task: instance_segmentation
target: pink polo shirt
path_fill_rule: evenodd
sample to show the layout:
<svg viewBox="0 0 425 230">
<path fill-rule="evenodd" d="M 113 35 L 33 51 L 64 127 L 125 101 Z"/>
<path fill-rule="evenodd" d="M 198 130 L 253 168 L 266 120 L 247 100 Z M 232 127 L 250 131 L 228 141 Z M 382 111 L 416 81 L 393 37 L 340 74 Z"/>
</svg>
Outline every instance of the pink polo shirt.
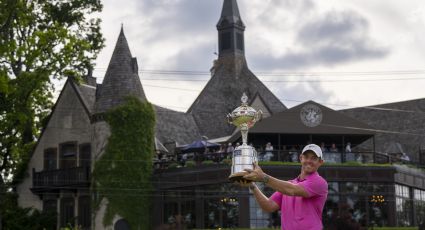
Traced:
<svg viewBox="0 0 425 230">
<path fill-rule="evenodd" d="M 290 181 L 291 183 L 301 185 L 310 196 L 307 198 L 296 196 L 292 196 L 284 195 L 280 192 L 276 192 L 269 198 L 278 204 L 281 210 L 281 218 L 282 230 L 320 230 L 323 228 L 322 221 L 322 212 L 327 198 L 328 190 L 328 186 L 326 180 L 321 177 L 316 171 L 302 180 L 296 178 Z"/>
</svg>

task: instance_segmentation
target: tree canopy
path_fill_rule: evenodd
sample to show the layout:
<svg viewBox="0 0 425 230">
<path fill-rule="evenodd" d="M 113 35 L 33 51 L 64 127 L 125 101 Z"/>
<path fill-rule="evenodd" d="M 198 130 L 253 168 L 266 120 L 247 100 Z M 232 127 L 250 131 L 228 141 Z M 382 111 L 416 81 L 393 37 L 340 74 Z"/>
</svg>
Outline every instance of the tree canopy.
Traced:
<svg viewBox="0 0 425 230">
<path fill-rule="evenodd" d="M 92 67 L 92 63 L 103 46 L 104 40 L 100 30 L 100 19 L 94 17 L 92 13 L 101 12 L 102 6 L 99 0 L 0 0 L 0 189 L 0 193 L 4 193 L 10 179 L 19 180 L 17 175 L 28 159 L 33 145 L 52 106 L 52 98 L 54 86 L 51 80 L 69 76 L 82 76 Z"/>
</svg>

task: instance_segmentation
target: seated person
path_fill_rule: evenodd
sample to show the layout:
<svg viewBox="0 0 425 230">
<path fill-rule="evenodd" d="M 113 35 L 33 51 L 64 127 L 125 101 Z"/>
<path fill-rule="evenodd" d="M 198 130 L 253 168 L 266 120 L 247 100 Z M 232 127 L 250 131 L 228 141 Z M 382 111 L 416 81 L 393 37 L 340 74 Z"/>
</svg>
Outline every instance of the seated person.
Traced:
<svg viewBox="0 0 425 230">
<path fill-rule="evenodd" d="M 337 148 L 335 143 L 332 143 L 331 148 L 328 150 L 331 152 L 338 152 L 338 148 Z"/>
</svg>

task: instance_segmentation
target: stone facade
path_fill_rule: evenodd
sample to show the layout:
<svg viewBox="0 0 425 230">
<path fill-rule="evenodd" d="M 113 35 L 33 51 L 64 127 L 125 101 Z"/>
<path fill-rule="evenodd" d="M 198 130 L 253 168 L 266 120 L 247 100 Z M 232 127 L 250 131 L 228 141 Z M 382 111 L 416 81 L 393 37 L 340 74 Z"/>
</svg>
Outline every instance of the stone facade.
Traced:
<svg viewBox="0 0 425 230">
<path fill-rule="evenodd" d="M 38 172 L 43 171 L 44 167 L 44 153 L 46 149 L 56 149 L 58 159 L 59 159 L 60 145 L 64 143 L 74 142 L 78 145 L 83 144 L 88 144 L 92 143 L 93 133 L 90 117 L 85 108 L 82 102 L 77 95 L 72 82 L 68 80 L 64 87 L 54 108 L 48 123 L 44 129 L 30 160 L 27 170 L 28 177 L 16 187 L 19 194 L 18 204 L 22 207 L 32 207 L 43 210 L 43 201 L 41 197 L 31 192 L 33 171 Z M 78 203 L 79 192 L 75 193 L 60 193 L 57 201 L 58 213 L 59 211 L 59 200 L 63 197 L 70 197 Z M 76 156 L 76 161 L 79 165 L 79 155 L 77 149 Z M 60 168 L 60 160 L 57 160 L 56 168 Z"/>
</svg>

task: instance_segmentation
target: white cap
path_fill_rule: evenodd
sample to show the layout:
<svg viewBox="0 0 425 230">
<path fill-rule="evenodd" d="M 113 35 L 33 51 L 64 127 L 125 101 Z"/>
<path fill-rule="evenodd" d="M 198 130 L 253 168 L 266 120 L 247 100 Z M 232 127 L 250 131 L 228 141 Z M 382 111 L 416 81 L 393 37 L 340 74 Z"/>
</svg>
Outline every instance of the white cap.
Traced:
<svg viewBox="0 0 425 230">
<path fill-rule="evenodd" d="M 323 159 L 323 157 L 321 156 L 323 156 L 321 148 L 318 145 L 314 144 L 308 144 L 310 145 L 306 145 L 303 149 L 301 154 L 303 154 L 307 151 L 311 151 L 315 153 L 317 156 L 318 157 Z"/>
</svg>

